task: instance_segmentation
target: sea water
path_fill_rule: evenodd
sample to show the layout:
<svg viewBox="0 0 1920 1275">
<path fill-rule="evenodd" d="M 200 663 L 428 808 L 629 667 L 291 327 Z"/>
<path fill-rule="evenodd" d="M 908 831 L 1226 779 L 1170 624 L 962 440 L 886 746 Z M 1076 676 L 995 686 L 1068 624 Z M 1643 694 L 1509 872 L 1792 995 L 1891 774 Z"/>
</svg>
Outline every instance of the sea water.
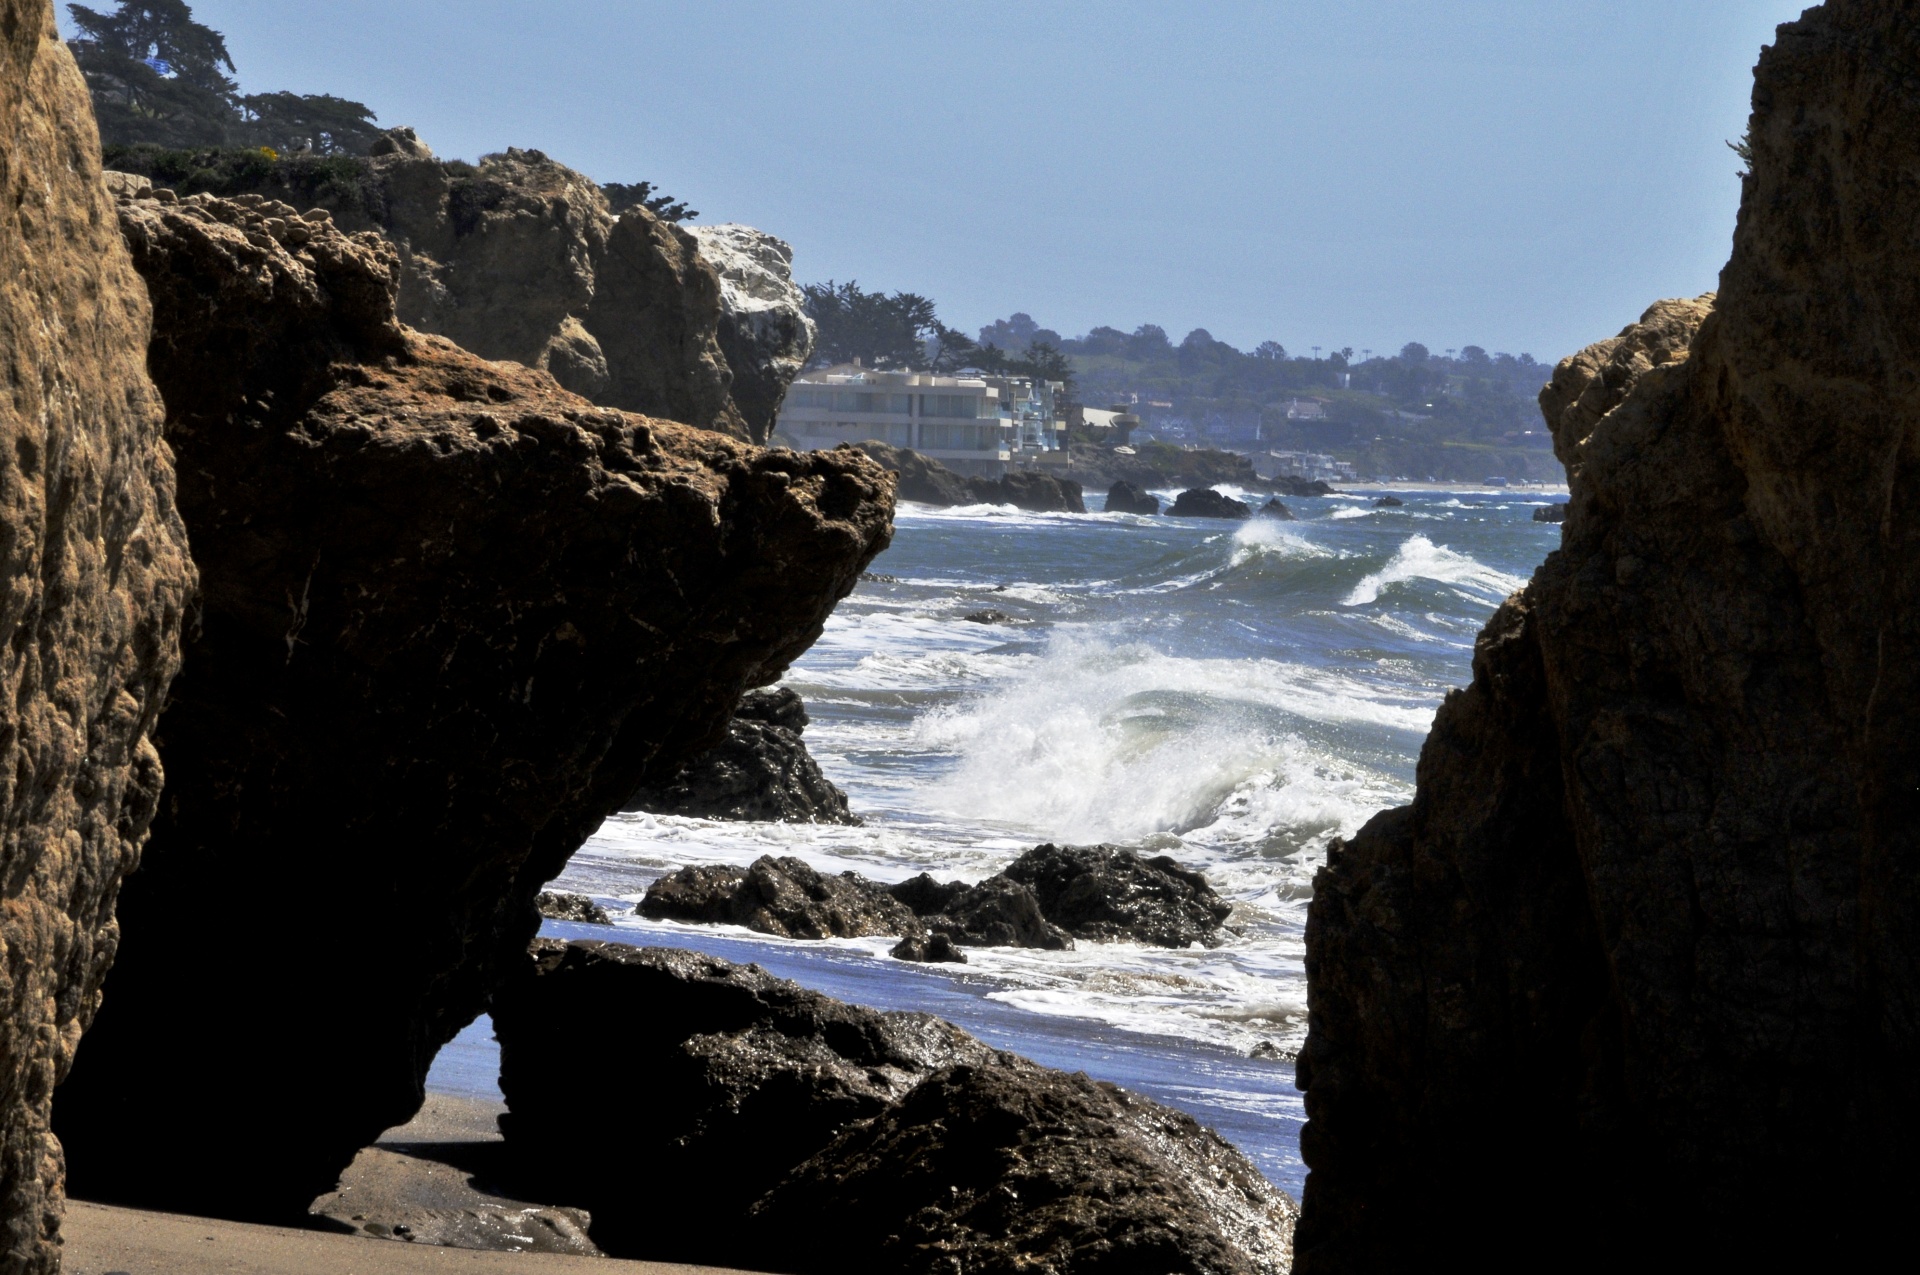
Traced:
<svg viewBox="0 0 1920 1275">
<path fill-rule="evenodd" d="M 554 888 L 589 893 L 618 913 L 615 929 L 548 923 L 548 934 L 689 947 L 748 962 L 856 1004 L 937 1012 L 996 1045 L 1125 1086 L 1191 1113 L 1239 1145 L 1276 1183 L 1298 1195 L 1304 1176 L 1297 1145 L 1303 1113 L 1291 1062 L 1306 1033 L 1303 930 L 1313 877 L 1330 841 L 1410 797 L 1417 754 L 1442 696 L 1469 679 L 1473 639 L 1493 609 L 1559 541 L 1559 526 L 1533 521 L 1532 510 L 1563 493 L 1400 490 L 1401 507 L 1375 507 L 1373 490 L 1287 500 L 1299 521 L 1224 522 L 1115 514 L 1037 515 L 1004 507 L 900 508 L 894 542 L 784 680 L 809 706 L 808 748 L 866 822 L 864 827 L 725 822 L 638 814 L 614 815 L 575 857 Z M 1229 942 L 1208 951 L 1083 942 L 1072 952 L 969 948 L 967 966 L 918 966 L 889 958 L 890 939 L 788 942 L 734 928 L 649 922 L 630 913 L 653 879 L 689 863 L 747 864 L 763 854 L 800 856 L 818 869 L 892 881 L 920 873 L 977 881 L 1042 841 L 1121 844 L 1197 867 L 1234 906 Z M 429 1087 L 492 1093 L 494 1058 L 484 1018 L 443 1054 Z M 1258 504 L 1264 494 L 1221 489 Z"/>
</svg>

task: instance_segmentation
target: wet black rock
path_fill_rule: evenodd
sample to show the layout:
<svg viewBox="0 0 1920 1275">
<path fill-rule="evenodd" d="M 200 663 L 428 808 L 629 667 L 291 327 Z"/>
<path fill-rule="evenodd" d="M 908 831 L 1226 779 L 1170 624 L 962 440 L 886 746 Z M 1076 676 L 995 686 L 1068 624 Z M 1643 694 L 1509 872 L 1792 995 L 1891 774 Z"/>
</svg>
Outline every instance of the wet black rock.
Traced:
<svg viewBox="0 0 1920 1275">
<path fill-rule="evenodd" d="M 1265 485 L 1283 495 L 1302 497 L 1328 496 L 1335 494 L 1335 490 L 1324 481 L 1290 476 L 1281 476 L 1267 480 Z"/>
<path fill-rule="evenodd" d="M 1078 482 L 1032 471 L 1016 471 L 995 479 L 961 475 L 930 458 L 908 448 L 897 448 L 875 440 L 864 440 L 856 446 L 898 476 L 897 498 L 903 500 L 945 507 L 973 504 L 1007 504 L 1031 512 L 1086 513 L 1082 488 Z"/>
<path fill-rule="evenodd" d="M 1260 516 L 1286 521 L 1294 521 L 1296 517 L 1290 508 L 1276 498 L 1271 498 L 1266 505 L 1259 510 Z"/>
<path fill-rule="evenodd" d="M 662 781 L 637 790 L 624 807 L 629 810 L 729 820 L 861 824 L 850 811 L 845 793 L 827 779 L 806 749 L 802 733 L 809 720 L 799 696 L 787 688 L 749 692 L 736 708 L 723 743 L 685 764 Z"/>
<path fill-rule="evenodd" d="M 1534 521 L 1546 523 L 1564 523 L 1567 516 L 1568 506 L 1565 502 L 1535 508 L 1531 516 Z"/>
<path fill-rule="evenodd" d="M 851 1126 L 751 1207 L 747 1251 L 763 1265 L 813 1275 L 884 1271 L 891 1275 L 947 1275 L 952 1272 L 1050 1272 L 1056 1275 L 1283 1275 L 1291 1266 L 1291 1235 L 1298 1209 L 1229 1144 L 1191 1119 L 1111 1085 L 1023 1062 L 996 1066 L 958 1065 L 941 1070 L 873 1119 Z M 795 1243 L 801 1234 L 833 1236 L 831 1244 Z"/>
<path fill-rule="evenodd" d="M 523 1191 L 585 1207 L 593 1215 L 592 1239 L 608 1255 L 745 1266 L 739 1230 L 748 1206 L 852 1123 L 876 1116 L 937 1069 L 961 1063 L 992 1067 L 1009 1059 L 957 1028 L 924 1013 L 883 1013 L 842 1003 L 747 966 L 680 950 L 542 940 L 527 968 L 496 993 L 492 1014 L 501 1049 L 500 1085 L 510 1111 L 500 1121 Z M 614 1111 L 632 1115 L 609 1127 Z"/>
<path fill-rule="evenodd" d="M 964 614 L 961 618 L 965 621 L 983 624 L 1008 624 L 1013 622 L 1013 618 L 1006 613 L 998 610 L 989 608 Z"/>
<path fill-rule="evenodd" d="M 1131 850 L 1105 845 L 1076 847 L 1046 844 L 1024 854 L 1005 870 L 1004 876 L 1031 888 L 1046 919 L 1078 938 L 1094 941 L 1129 941 L 1182 949 L 1196 943 L 1212 948 L 1224 941 L 1221 929 L 1233 906 L 1218 896 L 1204 876 L 1163 855 L 1146 860 Z"/>
<path fill-rule="evenodd" d="M 1071 951 L 1074 938 L 1049 920 L 1032 888 L 1001 873 L 975 885 L 956 882 L 940 883 L 925 873 L 887 888 L 893 897 L 908 906 L 930 934 L 942 934 L 957 944 L 968 946 L 1006 946 Z"/>
<path fill-rule="evenodd" d="M 1244 519 L 1251 517 L 1252 509 L 1246 504 L 1209 488 L 1197 488 L 1182 491 L 1169 511 L 1170 516 L 1199 518 Z"/>
<path fill-rule="evenodd" d="M 897 959 L 920 963 L 967 963 L 966 956 L 946 933 L 923 935 L 910 935 L 904 938 L 890 950 L 890 955 Z"/>
<path fill-rule="evenodd" d="M 1396 508 L 1403 507 L 1404 501 L 1388 493 L 1373 500 L 1373 506 L 1377 508 Z"/>
<path fill-rule="evenodd" d="M 567 1199 L 591 1210 L 593 1242 L 610 1255 L 800 1272 L 1051 1272 L 1055 1275 L 1132 1272 L 1279 1275 L 1288 1268 L 1295 1207 L 1228 1144 L 1187 1117 L 1124 1091 L 994 1050 L 951 1025 L 921 1013 L 883 1013 L 843 1004 L 750 967 L 678 950 L 541 941 L 525 971 L 498 992 L 493 1009 L 508 1114 L 500 1121 L 524 1194 Z M 635 1114 L 609 1136 L 608 1111 Z"/>
<path fill-rule="evenodd" d="M 833 876 L 823 875 L 798 858 L 763 856 L 746 869 L 728 865 L 689 866 L 654 882 L 639 905 L 639 914 L 650 919 L 712 924 L 734 924 L 779 937 L 815 939 L 877 935 L 918 935 L 924 929 L 910 910 L 878 884 L 850 872 Z"/>
<path fill-rule="evenodd" d="M 1108 491 L 1104 508 L 1106 512 L 1116 512 L 1145 515 L 1157 515 L 1160 511 L 1159 499 L 1131 482 L 1122 480 L 1114 483 Z"/>
<path fill-rule="evenodd" d="M 568 922 L 603 925 L 611 925 L 611 918 L 607 911 L 587 896 L 574 893 L 543 891 L 537 896 L 536 905 L 542 917 Z"/>
</svg>

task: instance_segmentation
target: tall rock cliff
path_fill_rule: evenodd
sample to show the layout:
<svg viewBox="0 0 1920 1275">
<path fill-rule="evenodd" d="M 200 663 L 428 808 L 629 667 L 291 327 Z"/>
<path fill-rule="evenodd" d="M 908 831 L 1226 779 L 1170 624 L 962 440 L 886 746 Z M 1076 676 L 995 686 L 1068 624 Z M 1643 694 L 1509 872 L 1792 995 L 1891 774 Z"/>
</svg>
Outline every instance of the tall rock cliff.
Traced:
<svg viewBox="0 0 1920 1275">
<path fill-rule="evenodd" d="M 814 323 L 805 310 L 805 295 L 792 279 L 792 248 L 782 240 L 749 226 L 730 223 L 687 227 L 719 277 L 724 315 L 717 336 L 733 375 L 732 396 L 756 442 L 770 438 L 782 399 L 810 356 L 816 334 Z"/>
<path fill-rule="evenodd" d="M 102 982 L 119 940 L 113 911 L 122 876 L 134 866 L 159 798 L 162 772 L 148 736 L 178 661 L 181 618 L 192 581 L 157 397 L 143 367 L 150 313 L 100 180 L 99 148 L 85 84 L 56 34 L 48 0 L 0 0 L 0 432 L 0 841 L 0 1273 L 55 1271 L 63 1196 L 62 1148 L 49 1132 L 49 1102 L 100 1002 Z"/>
<path fill-rule="evenodd" d="M 1328 858 L 1308 926 L 1307 1187 L 1297 1268 L 1306 1274 L 1412 1269 L 1442 1251 L 1491 1267 L 1580 1268 L 1638 1258 L 1829 1262 L 1895 1243 L 1916 1182 L 1911 1147 L 1920 1132 L 1920 685 L 1920 92 L 1920 5 L 1910 0 L 1834 0 L 1782 29 L 1755 73 L 1752 167 L 1719 296 L 1658 305 L 1618 337 L 1561 364 L 1541 402 L 1574 491 L 1561 549 L 1496 614 L 1476 645 L 1473 684 L 1444 703 L 1420 761 L 1414 805 L 1381 815 Z"/>
<path fill-rule="evenodd" d="M 740 694 L 779 677 L 890 536 L 891 480 L 859 453 L 767 453 L 716 434 L 594 406 L 519 364 L 490 362 L 398 323 L 393 304 L 402 262 L 388 241 L 269 203 L 146 195 L 119 204 L 120 222 L 156 306 L 150 368 L 164 398 L 204 600 L 159 737 L 170 783 L 148 857 L 120 902 L 124 944 L 101 1017 L 54 1113 L 79 1189 L 107 1198 L 253 1218 L 298 1216 L 362 1145 L 415 1110 L 433 1053 L 482 1009 L 504 962 L 521 961 L 538 924 L 534 897 L 596 825 L 638 787 L 720 741 Z"/>
</svg>

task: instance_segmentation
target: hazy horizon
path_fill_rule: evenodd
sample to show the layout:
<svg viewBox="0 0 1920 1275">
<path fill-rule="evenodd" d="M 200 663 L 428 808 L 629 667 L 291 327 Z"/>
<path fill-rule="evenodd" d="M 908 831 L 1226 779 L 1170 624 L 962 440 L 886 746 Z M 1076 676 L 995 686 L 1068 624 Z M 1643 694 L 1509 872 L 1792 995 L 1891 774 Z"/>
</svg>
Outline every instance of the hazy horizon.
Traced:
<svg viewBox="0 0 1920 1275">
<path fill-rule="evenodd" d="M 511 145 L 538 148 L 602 181 L 648 180 L 700 210 L 700 222 L 745 221 L 791 241 L 800 281 L 835 279 L 932 296 L 946 321 L 969 332 L 1018 310 L 1065 334 L 1154 322 L 1178 339 L 1195 326 L 1245 349 L 1271 338 L 1302 355 L 1314 346 L 1390 352 L 1407 341 L 1559 357 L 1616 331 L 1657 298 L 1709 291 L 1727 254 L 1740 187 L 1726 142 L 1743 132 L 1755 56 L 1802 4 L 1763 0 L 1512 3 L 1470 0 L 1442 11 L 1407 0 L 1368 0 L 1344 7 L 1238 0 L 1176 15 L 1146 4 L 952 5 L 912 12 L 877 3 L 655 5 L 583 0 L 561 11 L 525 0 L 337 0 L 322 10 L 284 0 L 197 0 L 195 17 L 225 33 L 244 89 L 328 92 L 365 101 L 387 126 L 409 124 L 442 156 L 470 158 Z"/>
</svg>

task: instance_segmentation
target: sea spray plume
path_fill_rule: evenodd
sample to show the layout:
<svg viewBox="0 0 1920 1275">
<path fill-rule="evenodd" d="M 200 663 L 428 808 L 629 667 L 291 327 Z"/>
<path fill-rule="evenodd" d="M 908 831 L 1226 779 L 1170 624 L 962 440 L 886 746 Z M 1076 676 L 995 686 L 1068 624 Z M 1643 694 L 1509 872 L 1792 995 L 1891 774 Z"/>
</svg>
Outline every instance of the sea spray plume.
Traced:
<svg viewBox="0 0 1920 1275">
<path fill-rule="evenodd" d="M 1920 95 L 1920 7 L 1909 0 L 1834 0 L 1782 28 L 1756 70 L 1750 174 L 1719 296 L 1654 305 L 1635 326 L 1561 364 L 1541 403 L 1573 490 L 1562 545 L 1480 636 L 1471 688 L 1447 700 L 1422 756 L 1415 804 L 1382 815 L 1328 859 L 1308 923 L 1311 1036 L 1299 1063 L 1310 1115 L 1302 1146 L 1310 1167 L 1298 1269 L 1305 1275 L 1417 1268 L 1442 1244 L 1488 1266 L 1616 1267 L 1650 1253 L 1724 1268 L 1851 1267 L 1904 1244 L 1920 1120 L 1920 587 L 1920 474 L 1911 445 L 1920 421 Z"/>
</svg>

